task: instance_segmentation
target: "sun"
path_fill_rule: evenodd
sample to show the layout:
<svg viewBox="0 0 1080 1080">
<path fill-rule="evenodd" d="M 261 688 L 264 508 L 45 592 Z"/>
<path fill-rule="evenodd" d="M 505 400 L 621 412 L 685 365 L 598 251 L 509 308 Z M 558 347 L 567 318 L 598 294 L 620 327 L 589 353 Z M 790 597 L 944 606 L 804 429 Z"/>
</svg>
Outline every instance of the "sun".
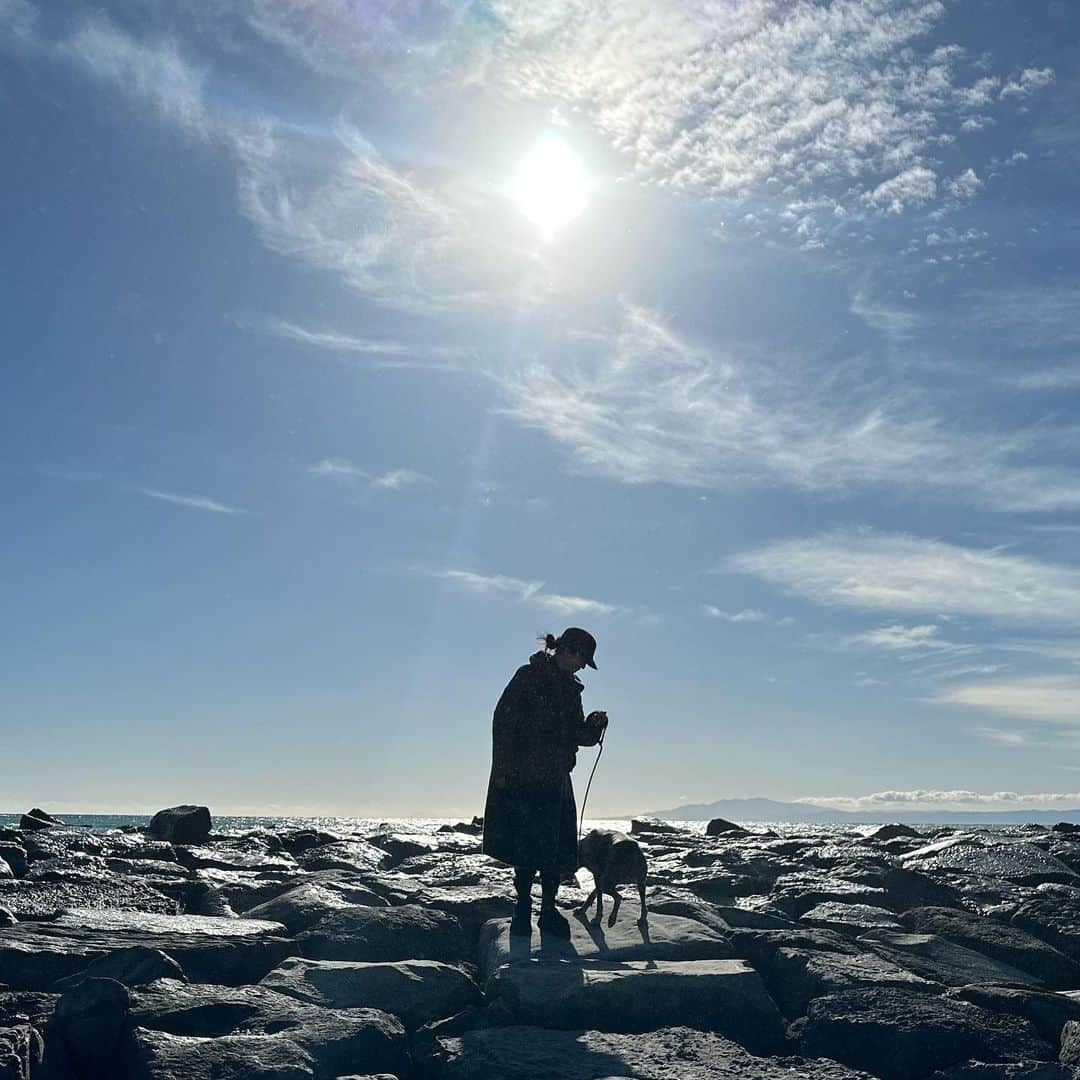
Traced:
<svg viewBox="0 0 1080 1080">
<path fill-rule="evenodd" d="M 546 136 L 541 138 L 523 160 L 516 175 L 513 192 L 515 201 L 521 212 L 549 236 L 578 216 L 586 206 L 589 183 L 580 159 L 570 146 L 557 136 Z"/>
</svg>

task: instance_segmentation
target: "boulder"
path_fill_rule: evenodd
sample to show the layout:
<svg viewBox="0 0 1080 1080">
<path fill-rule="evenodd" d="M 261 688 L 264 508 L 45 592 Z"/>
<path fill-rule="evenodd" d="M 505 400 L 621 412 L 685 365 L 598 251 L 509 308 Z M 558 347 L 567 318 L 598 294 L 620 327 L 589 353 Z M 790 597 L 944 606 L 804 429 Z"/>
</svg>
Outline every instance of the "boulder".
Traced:
<svg viewBox="0 0 1080 1080">
<path fill-rule="evenodd" d="M 343 1009 L 364 1006 L 376 1008 L 399 1017 L 409 1030 L 433 1020 L 449 1016 L 479 1002 L 480 992 L 474 981 L 460 968 L 435 961 L 413 960 L 390 963 L 339 962 L 294 958 L 286 960 L 263 978 L 262 986 L 326 1008 Z"/>
<path fill-rule="evenodd" d="M 1062 1064 L 1072 1066 L 1080 1066 L 1080 1021 L 1070 1020 L 1064 1024 L 1061 1035 L 1059 1060 Z"/>
<path fill-rule="evenodd" d="M 1010 987 L 986 986 L 967 986 L 947 991 L 946 997 L 967 1001 L 987 1010 L 1021 1017 L 1029 1021 L 1043 1038 L 1052 1045 L 1060 1044 L 1062 1028 L 1067 1022 L 1080 1019 L 1080 1002 L 1061 994 L 1026 990 Z"/>
<path fill-rule="evenodd" d="M 0 929 L 4 929 L 16 925 L 19 920 L 12 911 L 7 908 L 0 907 Z"/>
<path fill-rule="evenodd" d="M 792 918 L 798 918 L 813 908 L 823 903 L 857 904 L 874 907 L 888 906 L 888 895 L 884 887 L 878 884 L 853 881 L 833 873 L 808 869 L 781 875 L 776 881 L 769 898 L 771 903 Z"/>
<path fill-rule="evenodd" d="M 388 852 L 365 841 L 353 840 L 319 845 L 306 850 L 297 855 L 297 863 L 305 870 L 311 872 L 322 870 L 343 870 L 359 872 L 371 872 L 389 868 L 391 861 L 391 857 Z"/>
<path fill-rule="evenodd" d="M 212 826 L 211 814 L 207 807 L 184 804 L 158 811 L 152 818 L 146 830 L 148 836 L 175 844 L 202 844 L 208 839 Z"/>
<path fill-rule="evenodd" d="M 0 880 L 0 904 L 20 919 L 50 917 L 64 910 L 76 908 L 96 908 L 108 911 L 123 911 L 157 913 L 162 915 L 175 914 L 178 909 L 178 902 L 144 881 L 126 880 L 106 872 L 96 875 L 51 875 L 46 879 Z"/>
<path fill-rule="evenodd" d="M 734 823 L 721 818 L 716 818 L 709 821 L 706 828 L 706 835 L 711 837 L 724 835 L 729 836 L 738 836 L 749 835 L 749 831 Z"/>
<path fill-rule="evenodd" d="M 439 1039 L 441 1062 L 439 1080 L 596 1080 L 634 1077 L 638 1080 L 841 1080 L 865 1080 L 867 1075 L 830 1061 L 754 1057 L 736 1043 L 719 1035 L 677 1026 L 642 1034 L 625 1034 L 590 1031 L 552 1031 L 534 1027 L 502 1027 L 470 1031 L 461 1036 Z"/>
<path fill-rule="evenodd" d="M 403 861 L 411 857 L 433 853 L 438 850 L 438 842 L 434 837 L 424 834 L 384 833 L 368 838 L 370 844 L 386 852 L 389 857 L 389 862 L 385 864 L 388 868 L 393 868 Z"/>
<path fill-rule="evenodd" d="M 948 870 L 1002 879 L 1020 884 L 1036 885 L 1049 882 L 1075 885 L 1080 884 L 1080 877 L 1064 863 L 1032 843 L 1018 841 L 1001 843 L 961 836 L 937 842 L 915 850 L 902 857 L 903 866 L 918 870 Z"/>
<path fill-rule="evenodd" d="M 285 931 L 279 924 L 248 920 L 213 919 L 195 916 L 157 916 L 141 913 L 104 913 L 91 910 L 66 913 L 51 922 L 22 922 L 0 934 L 0 982 L 17 989 L 45 990 L 58 980 L 85 970 L 90 964 L 118 950 L 139 946 L 158 949 L 172 957 L 193 981 L 234 985 L 256 981 L 294 950 L 291 942 L 279 935 Z"/>
<path fill-rule="evenodd" d="M 487 986 L 488 999 L 504 1003 L 518 1023 L 553 1028 L 630 1032 L 645 1032 L 676 1024 L 721 1033 L 758 1054 L 777 1053 L 784 1045 L 783 1023 L 758 974 L 741 960 L 688 961 L 644 961 L 617 963 L 530 960 L 501 967 Z"/>
<path fill-rule="evenodd" d="M 20 878 L 24 876 L 28 868 L 27 851 L 23 845 L 12 841 L 0 841 L 0 858 L 8 865 L 14 877 Z"/>
<path fill-rule="evenodd" d="M 1059 822 L 1052 826 L 1052 831 L 1056 833 L 1067 834 L 1073 834 L 1080 833 L 1080 824 L 1069 822 Z"/>
<path fill-rule="evenodd" d="M 883 908 L 859 904 L 843 904 L 832 902 L 827 902 L 818 905 L 803 914 L 799 922 L 806 925 L 831 930 L 853 937 L 875 929 L 902 930 L 902 925 L 891 912 Z"/>
<path fill-rule="evenodd" d="M 886 1080 L 920 1080 L 938 1070 L 973 1059 L 988 1062 L 1052 1061 L 1056 1056 L 1054 1048 L 1039 1037 L 1032 1025 L 1018 1017 L 993 1013 L 968 1003 L 892 988 L 852 990 L 812 1000 L 805 1021 L 800 1021 L 797 1033 L 801 1052 L 808 1056 L 827 1056 L 855 1068 L 862 1068 Z"/>
<path fill-rule="evenodd" d="M 683 836 L 690 836 L 686 829 L 661 819 L 645 817 L 631 819 L 630 835 L 653 834 Z"/>
<path fill-rule="evenodd" d="M 536 936 L 527 941 L 509 936 L 509 920 L 496 920 L 483 925 L 478 948 L 481 976 L 485 980 L 504 964 L 513 960 L 527 958 L 535 949 L 538 955 L 560 955 L 573 958 L 615 961 L 661 960 L 676 961 L 729 959 L 733 955 L 726 936 L 695 920 L 669 915 L 651 914 L 645 927 L 624 913 L 613 928 L 574 916 L 568 919 L 572 936 L 568 942 L 554 946 Z"/>
<path fill-rule="evenodd" d="M 877 826 L 867 831 L 864 835 L 865 839 L 880 842 L 886 842 L 897 839 L 906 838 L 920 839 L 922 835 L 909 826 L 899 823 L 890 823 Z"/>
<path fill-rule="evenodd" d="M 796 931 L 737 931 L 732 934 L 732 947 L 736 955 L 748 960 L 761 975 L 770 994 L 785 1016 L 792 1019 L 802 1016 L 813 998 L 849 990 L 883 988 L 897 988 L 913 992 L 938 992 L 940 987 L 896 963 L 870 952 L 861 951 L 856 944 L 838 934 L 822 930 Z"/>
<path fill-rule="evenodd" d="M 186 977 L 180 965 L 161 950 L 142 946 L 136 946 L 116 950 L 94 961 L 81 971 L 58 981 L 50 988 L 53 992 L 63 994 L 81 980 L 90 978 L 115 980 L 126 987 L 140 986 L 163 978 L 186 981 Z"/>
<path fill-rule="evenodd" d="M 19 828 L 25 831 L 35 831 L 65 825 L 63 821 L 47 813 L 39 808 L 34 808 L 21 816 Z"/>
<path fill-rule="evenodd" d="M 40 1058 L 40 1037 L 32 1026 L 25 1024 L 8 1026 L 0 1026 L 0 1080 L 30 1080 L 32 1069 Z"/>
<path fill-rule="evenodd" d="M 139 1029 L 135 1032 L 136 1062 L 134 1080 L 313 1080 L 317 1075 L 312 1058 L 285 1034 L 256 1034 L 234 1035 L 211 1039 L 186 1037 Z"/>
<path fill-rule="evenodd" d="M 1016 906 L 1009 919 L 1010 925 L 1036 936 L 1072 959 L 1080 962 L 1080 888 L 1049 884 L 1038 887 L 1035 892 Z"/>
<path fill-rule="evenodd" d="M 266 919 L 280 923 L 293 935 L 310 929 L 328 914 L 360 904 L 367 904 L 378 907 L 387 907 L 387 901 L 374 893 L 361 887 L 354 887 L 350 899 L 346 900 L 341 892 L 312 883 L 305 883 L 287 890 L 272 898 L 247 910 L 243 916 L 247 918 Z"/>
<path fill-rule="evenodd" d="M 301 955 L 313 959 L 377 962 L 419 959 L 456 963 L 471 957 L 471 950 L 458 920 L 452 915 L 415 905 L 397 907 L 345 907 L 324 915 L 311 929 L 296 936 Z"/>
<path fill-rule="evenodd" d="M 1038 978 L 1047 986 L 1054 989 L 1080 988 L 1080 963 L 1055 949 L 1038 938 L 1014 926 L 1008 926 L 963 910 L 926 907 L 909 910 L 901 919 L 907 926 L 924 933 L 936 934 Z"/>
<path fill-rule="evenodd" d="M 920 934 L 876 929 L 859 937 L 858 944 L 884 958 L 924 978 L 950 986 L 959 986 L 973 984 L 1012 984 L 1040 989 L 1045 985 L 1038 977 L 933 934 Z"/>
<path fill-rule="evenodd" d="M 1055 1063 L 1044 1062 L 990 1063 L 975 1061 L 968 1061 L 961 1065 L 954 1066 L 936 1073 L 935 1080 L 1080 1080 L 1080 1069 Z"/>
<path fill-rule="evenodd" d="M 434 887 L 424 887 L 409 895 L 409 902 L 418 904 L 425 908 L 441 911 L 458 919 L 468 940 L 475 941 L 485 923 L 493 919 L 510 918 L 514 912 L 515 900 L 503 889 L 493 889 L 485 885 L 464 885 L 452 888 Z"/>
</svg>

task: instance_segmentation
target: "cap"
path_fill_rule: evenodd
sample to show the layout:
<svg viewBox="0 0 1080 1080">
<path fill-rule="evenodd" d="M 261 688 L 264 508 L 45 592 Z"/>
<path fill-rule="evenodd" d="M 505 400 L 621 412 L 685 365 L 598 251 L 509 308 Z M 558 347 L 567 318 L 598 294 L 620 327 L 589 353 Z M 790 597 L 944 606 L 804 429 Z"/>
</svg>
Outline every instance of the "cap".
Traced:
<svg viewBox="0 0 1080 1080">
<path fill-rule="evenodd" d="M 570 649 L 585 660 L 586 665 L 596 670 L 597 666 L 593 659 L 597 643 L 594 637 L 586 630 L 575 627 L 566 628 L 558 640 L 558 643 Z"/>
</svg>

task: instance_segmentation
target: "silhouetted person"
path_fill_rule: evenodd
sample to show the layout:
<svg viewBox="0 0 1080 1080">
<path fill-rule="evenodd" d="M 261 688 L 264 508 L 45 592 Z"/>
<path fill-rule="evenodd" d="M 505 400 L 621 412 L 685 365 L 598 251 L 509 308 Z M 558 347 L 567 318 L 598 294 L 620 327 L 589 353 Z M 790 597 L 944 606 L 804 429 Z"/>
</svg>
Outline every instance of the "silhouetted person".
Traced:
<svg viewBox="0 0 1080 1080">
<path fill-rule="evenodd" d="M 569 923 L 556 911 L 555 900 L 560 880 L 577 869 L 577 812 L 570 774 L 575 765 L 577 747 L 597 744 L 608 724 L 606 713 L 593 711 L 586 719 L 580 698 L 584 688 L 575 673 L 585 666 L 594 668 L 595 638 L 585 630 L 570 627 L 557 639 L 550 633 L 543 639 L 546 647 L 530 657 L 529 663 L 519 668 L 501 696 L 494 712 L 492 766 L 485 809 L 483 852 L 513 866 L 517 902 L 510 933 L 527 935 L 531 929 L 531 887 L 538 871 L 541 877 L 542 897 L 539 929 L 569 936 Z"/>
</svg>

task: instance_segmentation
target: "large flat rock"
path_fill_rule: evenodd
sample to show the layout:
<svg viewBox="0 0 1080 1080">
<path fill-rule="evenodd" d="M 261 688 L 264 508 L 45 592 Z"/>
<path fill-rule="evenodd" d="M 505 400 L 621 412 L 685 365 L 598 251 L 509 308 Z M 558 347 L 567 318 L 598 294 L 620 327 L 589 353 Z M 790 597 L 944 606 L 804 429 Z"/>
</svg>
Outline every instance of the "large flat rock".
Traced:
<svg viewBox="0 0 1080 1080">
<path fill-rule="evenodd" d="M 485 924 L 481 931 L 479 947 L 479 961 L 482 978 L 486 979 L 504 964 L 537 956 L 617 961 L 658 960 L 676 961 L 729 959 L 733 954 L 725 936 L 695 920 L 672 915 L 650 914 L 647 926 L 638 923 L 630 912 L 638 909 L 626 903 L 614 928 L 572 916 L 568 919 L 572 936 L 567 943 L 553 943 L 534 932 L 531 938 L 510 937 L 508 920 L 494 920 Z"/>
<path fill-rule="evenodd" d="M 902 857 L 903 866 L 917 870 L 948 870 L 997 878 L 1021 884 L 1035 885 L 1050 882 L 1076 885 L 1080 884 L 1080 877 L 1065 863 L 1033 844 L 1022 842 L 995 843 L 970 837 L 960 836 L 924 846 Z"/>
<path fill-rule="evenodd" d="M 46 918 L 71 907 L 95 907 L 103 910 L 124 911 L 141 911 L 163 914 L 176 913 L 176 901 L 142 881 L 127 879 L 106 872 L 99 875 L 65 879 L 59 876 L 45 880 L 0 880 L 0 905 L 20 918 Z"/>
<path fill-rule="evenodd" d="M 450 1016 L 480 1002 L 480 992 L 473 980 L 460 968 L 435 961 L 413 960 L 390 963 L 343 962 L 311 960 L 294 957 L 286 960 L 262 979 L 261 986 L 313 1004 L 336 1009 L 370 1007 L 398 1016 L 408 1029 Z"/>
<path fill-rule="evenodd" d="M 166 1033 L 140 1030 L 135 1033 L 137 1063 L 135 1075 L 141 1080 L 312 1080 L 316 1077 L 315 1064 L 310 1055 L 288 1037 L 287 1033 L 268 1035 L 261 1034 L 235 1035 L 212 1039 L 175 1036 Z"/>
<path fill-rule="evenodd" d="M 64 914 L 52 922 L 22 923 L 0 931 L 0 981 L 16 989 L 45 990 L 58 980 L 73 975 L 115 950 L 140 946 L 163 951 L 179 963 L 191 981 L 235 985 L 257 981 L 294 950 L 292 942 L 279 935 L 284 929 L 278 924 L 251 920 L 233 920 L 194 916 L 164 916 L 145 913 L 123 913 L 82 910 Z"/>
<path fill-rule="evenodd" d="M 775 1053 L 781 1049 L 784 1037 L 781 1016 L 757 973 L 742 960 L 604 962 L 600 961 L 532 961 L 503 965 L 488 985 L 488 997 L 504 1002 L 521 1023 L 543 1027 L 641 1033 L 680 1024 L 725 1035 L 757 1053 Z"/>
<path fill-rule="evenodd" d="M 719 1035 L 680 1027 L 633 1035 L 587 1031 L 555 1031 L 532 1027 L 505 1027 L 470 1032 L 461 1037 L 439 1039 L 443 1062 L 439 1080 L 612 1080 L 631 1077 L 637 1080 L 866 1080 L 868 1075 L 827 1060 L 754 1057 L 739 1045 Z"/>
</svg>

